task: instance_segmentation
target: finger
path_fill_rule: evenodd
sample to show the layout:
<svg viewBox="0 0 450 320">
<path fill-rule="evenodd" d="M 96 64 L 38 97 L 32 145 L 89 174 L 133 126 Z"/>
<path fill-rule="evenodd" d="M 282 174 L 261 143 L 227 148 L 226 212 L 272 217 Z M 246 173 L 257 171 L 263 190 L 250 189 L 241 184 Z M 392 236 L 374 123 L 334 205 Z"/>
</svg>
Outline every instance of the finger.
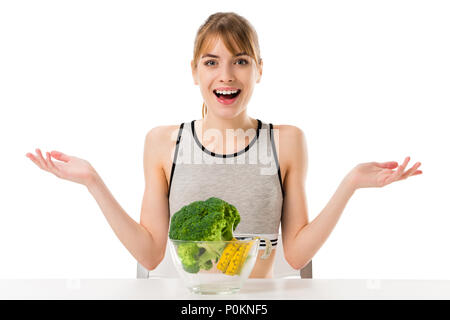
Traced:
<svg viewBox="0 0 450 320">
<path fill-rule="evenodd" d="M 44 170 L 48 170 L 48 168 L 46 163 L 44 159 L 40 150 L 41 149 L 36 149 L 37 157 L 38 160 L 41 165 L 41 166 Z"/>
<path fill-rule="evenodd" d="M 391 162 L 376 163 L 377 165 L 378 166 L 382 168 L 391 168 L 389 169 L 396 168 L 398 165 L 398 163 L 394 161 L 389 161 Z"/>
<path fill-rule="evenodd" d="M 57 151 L 51 151 L 51 156 L 52 156 L 56 159 L 61 161 L 68 162 L 70 159 L 71 158 L 67 155 L 61 152 Z"/>
<path fill-rule="evenodd" d="M 60 174 L 59 173 L 59 170 L 55 165 L 51 159 L 50 153 L 46 152 L 46 157 L 47 155 L 46 161 L 48 165 L 48 166 L 52 172 L 56 175 Z"/>
<path fill-rule="evenodd" d="M 33 154 L 29 153 L 28 152 L 26 156 L 38 166 L 39 168 L 44 169 L 41 165 L 41 164 L 38 160 Z"/>
<path fill-rule="evenodd" d="M 423 173 L 424 172 L 420 170 L 416 170 L 415 172 L 410 175 L 410 176 L 414 176 L 419 175 Z"/>
<path fill-rule="evenodd" d="M 418 162 L 415 165 L 408 170 L 402 175 L 401 179 L 405 179 L 415 173 L 417 169 L 421 164 L 422 163 Z"/>
<path fill-rule="evenodd" d="M 409 155 L 408 157 L 406 157 L 402 165 L 400 166 L 399 167 L 396 174 L 396 177 L 399 178 L 403 175 L 405 169 L 410 159 Z"/>
<path fill-rule="evenodd" d="M 386 178 L 384 182 L 386 185 L 398 180 L 402 179 L 402 176 L 405 168 L 410 159 L 409 155 L 408 157 L 406 157 L 403 163 L 398 168 L 396 172 L 395 172 L 391 175 L 387 177 Z"/>
</svg>

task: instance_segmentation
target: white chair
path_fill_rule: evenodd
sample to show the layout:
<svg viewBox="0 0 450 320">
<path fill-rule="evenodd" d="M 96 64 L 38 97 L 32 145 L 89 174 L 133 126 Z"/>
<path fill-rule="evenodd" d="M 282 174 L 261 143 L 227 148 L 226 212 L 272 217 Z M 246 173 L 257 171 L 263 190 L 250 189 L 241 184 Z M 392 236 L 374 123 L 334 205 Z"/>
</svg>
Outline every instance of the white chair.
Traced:
<svg viewBox="0 0 450 320">
<path fill-rule="evenodd" d="M 276 255 L 274 263 L 274 278 L 293 278 L 312 279 L 312 260 L 303 268 L 299 270 L 292 268 L 284 258 L 283 246 L 282 244 L 281 235 L 279 235 L 277 243 L 277 249 L 275 253 Z"/>
<path fill-rule="evenodd" d="M 144 267 L 138 262 L 137 265 L 137 279 L 158 278 L 174 278 L 179 277 L 174 265 L 172 259 L 169 246 L 169 243 L 167 243 L 165 255 L 162 261 L 154 270 L 150 271 Z"/>
<path fill-rule="evenodd" d="M 274 278 L 293 278 L 312 279 L 312 260 L 303 268 L 299 271 L 292 268 L 286 261 L 284 257 L 281 236 L 279 236 L 277 243 L 277 249 L 275 253 L 276 255 L 274 263 Z M 154 270 L 150 271 L 148 270 L 139 263 L 137 263 L 137 278 L 140 279 L 163 278 L 174 278 L 179 277 L 173 263 L 169 249 L 169 243 L 166 247 L 166 252 L 163 260 Z"/>
</svg>

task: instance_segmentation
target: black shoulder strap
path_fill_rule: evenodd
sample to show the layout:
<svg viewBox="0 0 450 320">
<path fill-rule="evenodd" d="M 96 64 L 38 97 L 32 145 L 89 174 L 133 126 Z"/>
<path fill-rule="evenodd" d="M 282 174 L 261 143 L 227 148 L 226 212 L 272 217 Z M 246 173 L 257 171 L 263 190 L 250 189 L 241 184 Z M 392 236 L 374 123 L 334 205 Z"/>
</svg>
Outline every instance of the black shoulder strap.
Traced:
<svg viewBox="0 0 450 320">
<path fill-rule="evenodd" d="M 283 196 L 284 198 L 285 194 L 282 183 L 280 166 L 278 160 L 278 158 L 274 141 L 274 139 L 272 139 L 272 135 L 273 127 L 272 123 L 269 124 L 270 128 L 270 138 L 272 146 L 273 153 L 276 164 L 278 171 L 278 176 L 280 184 L 281 190 Z"/>
<path fill-rule="evenodd" d="M 184 125 L 184 123 L 180 123 L 182 124 L 180 125 L 177 139 L 176 143 L 176 147 L 173 160 L 171 171 L 169 186 L 168 195 L 168 199 L 170 196 L 170 191 L 173 177 L 175 169 L 178 152 L 179 146 L 179 144 L 181 140 L 181 136 Z"/>
</svg>

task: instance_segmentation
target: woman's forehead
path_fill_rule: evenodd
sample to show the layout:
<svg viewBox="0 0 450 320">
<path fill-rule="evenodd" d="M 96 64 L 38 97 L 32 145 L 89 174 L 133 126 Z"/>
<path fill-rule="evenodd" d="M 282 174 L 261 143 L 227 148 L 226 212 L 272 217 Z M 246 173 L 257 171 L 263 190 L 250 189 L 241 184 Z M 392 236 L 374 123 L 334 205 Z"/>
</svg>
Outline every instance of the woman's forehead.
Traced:
<svg viewBox="0 0 450 320">
<path fill-rule="evenodd" d="M 230 50 L 227 46 L 222 36 L 220 35 L 215 35 L 213 36 L 209 36 L 205 41 L 205 45 L 201 53 L 202 55 L 208 53 L 212 53 L 212 52 L 217 45 L 221 42 L 227 51 L 232 54 L 242 51 L 237 44 L 233 41 L 231 41 L 231 46 L 233 50 L 231 53 Z"/>
</svg>

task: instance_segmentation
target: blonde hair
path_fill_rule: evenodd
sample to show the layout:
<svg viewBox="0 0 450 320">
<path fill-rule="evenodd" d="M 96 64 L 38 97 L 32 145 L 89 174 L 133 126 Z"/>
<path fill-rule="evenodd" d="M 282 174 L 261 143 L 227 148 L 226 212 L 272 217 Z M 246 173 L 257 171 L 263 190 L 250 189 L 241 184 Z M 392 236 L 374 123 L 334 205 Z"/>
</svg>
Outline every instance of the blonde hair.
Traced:
<svg viewBox="0 0 450 320">
<path fill-rule="evenodd" d="M 218 12 L 209 16 L 205 22 L 198 29 L 194 44 L 194 68 L 196 69 L 198 65 L 197 64 L 201 54 L 207 50 L 211 44 L 215 42 L 216 39 L 222 39 L 227 49 L 234 55 L 241 52 L 244 52 L 254 59 L 256 64 L 260 65 L 261 61 L 259 44 L 256 32 L 252 25 L 243 17 L 233 12 Z M 203 119 L 207 111 L 207 107 L 203 101 L 202 114 Z"/>
</svg>

